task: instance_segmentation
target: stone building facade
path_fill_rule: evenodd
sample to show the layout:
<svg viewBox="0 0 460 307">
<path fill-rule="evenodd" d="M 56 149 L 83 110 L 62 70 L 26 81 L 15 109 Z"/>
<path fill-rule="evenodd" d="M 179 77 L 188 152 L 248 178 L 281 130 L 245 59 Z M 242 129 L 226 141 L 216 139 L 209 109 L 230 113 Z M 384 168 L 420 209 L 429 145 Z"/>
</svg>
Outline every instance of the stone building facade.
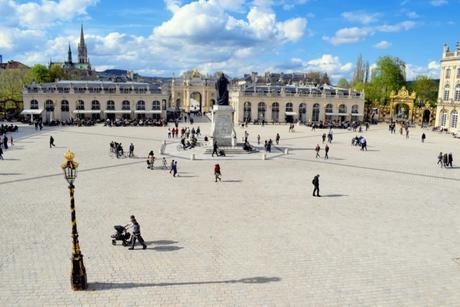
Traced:
<svg viewBox="0 0 460 307">
<path fill-rule="evenodd" d="M 439 90 L 438 102 L 436 112 L 436 126 L 447 129 L 452 132 L 459 130 L 460 126 L 458 122 L 458 116 L 460 109 L 460 43 L 457 42 L 455 50 L 451 51 L 447 45 L 444 46 L 442 58 L 440 62 L 441 66 Z"/>
<path fill-rule="evenodd" d="M 362 121 L 364 114 L 364 93 L 335 87 L 327 85 L 319 86 L 308 85 L 272 86 L 250 85 L 243 84 L 239 86 L 235 86 L 230 93 L 230 101 L 235 110 L 235 122 L 251 122 L 282 123 L 290 122 L 317 123 L 329 123 L 333 122 L 337 123 L 349 121 Z"/>
<path fill-rule="evenodd" d="M 45 122 L 55 120 L 65 121 L 72 118 L 101 119 L 112 119 L 121 118 L 130 119 L 139 118 L 166 119 L 169 94 L 162 91 L 162 87 L 154 87 L 146 83 L 127 82 L 123 83 L 92 81 L 59 81 L 54 83 L 42 84 L 32 84 L 25 87 L 23 91 L 24 103 L 24 108 L 22 115 L 35 119 L 40 118 Z"/>
</svg>

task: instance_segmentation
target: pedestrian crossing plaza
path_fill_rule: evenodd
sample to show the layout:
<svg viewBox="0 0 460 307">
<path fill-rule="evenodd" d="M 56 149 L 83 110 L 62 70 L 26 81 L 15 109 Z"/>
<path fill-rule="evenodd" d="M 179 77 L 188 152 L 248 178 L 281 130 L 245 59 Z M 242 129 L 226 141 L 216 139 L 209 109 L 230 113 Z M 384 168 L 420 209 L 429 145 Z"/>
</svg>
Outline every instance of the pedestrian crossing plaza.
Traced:
<svg viewBox="0 0 460 307">
<path fill-rule="evenodd" d="M 363 132 L 332 128 L 332 142 L 322 141 L 322 135 L 330 130 L 298 126 L 290 133 L 288 125 L 254 125 L 234 127 L 239 143 L 247 131 L 249 143 L 258 149 L 253 153 L 237 152 L 213 157 L 202 149 L 192 160 L 192 150 L 180 150 L 180 154 L 166 151 L 161 155 L 162 147 L 177 148 L 181 139 L 168 138 L 167 127 L 46 127 L 37 131 L 31 126 L 19 125 L 19 131 L 12 133 L 14 145 L 8 144 L 0 161 L 0 294 L 2 306 L 357 306 L 459 306 L 460 302 L 460 191 L 460 139 L 428 129 L 411 128 L 408 136 L 389 132 L 387 124 L 378 124 Z M 79 244 L 86 270 L 87 290 L 73 291 L 71 285 L 72 230 L 69 185 L 61 167 L 68 149 L 74 153 L 78 173 L 74 183 L 75 214 Z M 138 243 L 130 251 L 121 237 L 113 242 L 114 226 L 130 224 L 134 215 L 147 248 Z M 437 165 L 439 152 L 453 154 L 453 167 Z M 121 143 L 125 152 L 118 157 L 111 149 L 111 142 Z M 313 197 L 313 179 L 318 174 L 320 197 Z M 199 123 L 203 136 L 210 133 L 211 123 Z M 263 141 L 273 139 L 273 152 L 265 152 Z M 367 151 L 354 142 L 361 136 L 367 141 Z M 215 164 L 219 164 L 221 181 L 215 180 Z M 170 170 L 172 160 L 176 161 L 177 175 Z M 326 142 L 329 148 L 328 159 L 324 158 Z M 132 142 L 134 149 L 132 155 L 126 154 Z M 278 132 L 280 136 L 279 145 L 274 141 Z M 191 125 L 181 122 L 179 128 Z M 50 146 L 51 135 L 55 146 Z"/>
</svg>

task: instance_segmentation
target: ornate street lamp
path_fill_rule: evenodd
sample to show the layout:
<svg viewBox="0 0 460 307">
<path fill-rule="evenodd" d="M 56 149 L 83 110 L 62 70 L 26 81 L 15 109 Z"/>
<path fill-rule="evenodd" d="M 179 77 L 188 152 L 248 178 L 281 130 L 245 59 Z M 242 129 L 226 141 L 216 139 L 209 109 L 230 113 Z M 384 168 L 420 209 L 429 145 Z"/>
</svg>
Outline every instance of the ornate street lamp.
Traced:
<svg viewBox="0 0 460 307">
<path fill-rule="evenodd" d="M 65 160 L 61 167 L 63 169 L 65 178 L 69 184 L 69 188 L 71 203 L 71 212 L 72 234 L 73 241 L 72 262 L 71 281 L 71 285 L 73 290 L 87 290 L 87 280 L 85 267 L 83 261 L 83 256 L 81 253 L 78 238 L 78 234 L 77 229 L 75 207 L 74 192 L 75 186 L 73 184 L 77 176 L 78 163 L 74 161 L 74 153 L 69 150 L 64 154 Z"/>
</svg>

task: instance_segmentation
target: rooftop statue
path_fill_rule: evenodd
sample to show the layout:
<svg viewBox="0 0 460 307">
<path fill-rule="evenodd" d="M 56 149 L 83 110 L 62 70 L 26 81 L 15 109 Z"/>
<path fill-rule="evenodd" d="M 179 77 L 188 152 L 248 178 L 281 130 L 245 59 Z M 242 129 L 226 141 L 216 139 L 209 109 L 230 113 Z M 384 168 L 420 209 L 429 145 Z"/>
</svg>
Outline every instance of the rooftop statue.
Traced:
<svg viewBox="0 0 460 307">
<path fill-rule="evenodd" d="M 228 84 L 230 83 L 223 73 L 221 73 L 219 79 L 216 81 L 215 88 L 217 92 L 217 104 L 220 105 L 229 105 L 229 101 Z"/>
</svg>

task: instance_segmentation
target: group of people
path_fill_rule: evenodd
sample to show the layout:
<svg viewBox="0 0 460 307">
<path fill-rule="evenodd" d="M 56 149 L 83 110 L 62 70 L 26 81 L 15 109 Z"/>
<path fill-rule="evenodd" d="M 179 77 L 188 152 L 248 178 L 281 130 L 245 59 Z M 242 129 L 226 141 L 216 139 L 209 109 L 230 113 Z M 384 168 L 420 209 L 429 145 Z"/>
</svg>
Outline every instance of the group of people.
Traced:
<svg viewBox="0 0 460 307">
<path fill-rule="evenodd" d="M 453 157 L 452 153 L 448 153 L 450 154 L 440 152 L 438 156 L 438 160 L 437 165 L 440 165 L 441 168 L 452 168 L 453 166 Z"/>
<path fill-rule="evenodd" d="M 110 152 L 115 154 L 115 155 L 117 159 L 123 157 L 124 155 L 124 150 L 122 144 L 114 141 L 113 140 L 110 144 Z M 135 144 L 131 143 L 129 149 L 129 157 L 134 157 L 134 145 Z"/>
<path fill-rule="evenodd" d="M 322 134 L 322 143 L 325 143 L 326 141 L 326 137 L 328 143 L 332 143 L 333 138 L 333 134 L 332 129 L 329 129 L 328 133 L 327 134 L 325 133 Z"/>
<path fill-rule="evenodd" d="M 367 151 L 367 139 L 363 136 L 355 136 L 352 140 L 351 144 L 354 146 L 360 146 L 360 150 L 363 151 Z"/>
<path fill-rule="evenodd" d="M 320 154 L 321 148 L 319 144 L 317 144 L 315 148 L 316 155 L 315 158 L 319 158 L 321 157 Z M 326 144 L 324 150 L 325 152 L 324 159 L 329 159 L 328 153 L 329 153 L 330 148 L 328 144 Z"/>
<path fill-rule="evenodd" d="M 147 169 L 154 170 L 154 166 L 156 158 L 153 150 L 151 150 L 148 155 L 146 163 L 147 163 Z M 167 163 L 167 161 L 165 157 L 163 157 L 162 160 L 162 165 L 163 169 L 167 169 L 168 168 Z"/>
<path fill-rule="evenodd" d="M 191 136 L 200 136 L 201 134 L 201 130 L 199 126 L 198 126 L 196 130 L 193 126 L 191 129 L 188 127 L 184 127 L 180 129 L 179 128 L 178 126 L 172 128 L 168 128 L 168 139 L 173 138 L 184 138 L 182 137 L 188 138 Z M 180 137 L 179 135 L 180 132 Z"/>
<path fill-rule="evenodd" d="M 1 137 L 0 140 L 0 159 L 3 160 L 3 149 L 7 150 L 8 148 L 8 138 L 6 134 L 4 134 L 2 139 Z M 10 145 L 12 146 L 14 145 L 13 141 L 13 137 L 11 135 L 10 138 Z"/>
</svg>

